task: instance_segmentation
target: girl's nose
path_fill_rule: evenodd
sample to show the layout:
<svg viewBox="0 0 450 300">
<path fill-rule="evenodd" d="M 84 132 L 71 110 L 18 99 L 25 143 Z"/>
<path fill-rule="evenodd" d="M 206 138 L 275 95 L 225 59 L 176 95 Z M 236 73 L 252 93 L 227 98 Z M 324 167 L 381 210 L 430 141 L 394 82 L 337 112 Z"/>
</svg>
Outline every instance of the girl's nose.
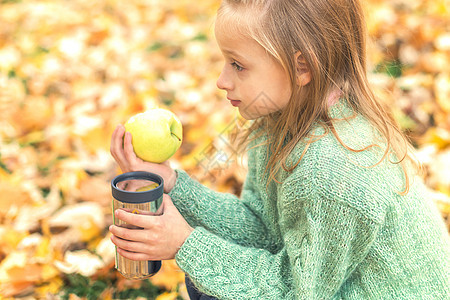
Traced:
<svg viewBox="0 0 450 300">
<path fill-rule="evenodd" d="M 226 67 L 224 67 L 217 80 L 216 84 L 219 89 L 226 90 L 232 90 L 233 86 L 231 79 L 226 69 Z"/>
</svg>

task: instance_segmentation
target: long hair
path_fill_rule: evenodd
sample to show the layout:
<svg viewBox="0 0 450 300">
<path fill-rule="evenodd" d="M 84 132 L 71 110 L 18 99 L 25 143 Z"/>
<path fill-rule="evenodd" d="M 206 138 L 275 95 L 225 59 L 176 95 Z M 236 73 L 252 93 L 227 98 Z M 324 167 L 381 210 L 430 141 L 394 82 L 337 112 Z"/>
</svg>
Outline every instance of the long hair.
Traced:
<svg viewBox="0 0 450 300">
<path fill-rule="evenodd" d="M 381 146 L 373 144 L 363 149 L 352 149 L 344 144 L 338 135 L 333 125 L 333 121 L 328 113 L 328 99 L 331 93 L 338 89 L 355 113 L 361 114 L 378 130 L 384 140 L 385 149 L 382 157 L 376 165 L 395 154 L 399 161 L 390 162 L 401 164 L 405 175 L 405 189 L 399 194 L 407 194 L 410 184 L 407 170 L 408 163 L 420 167 L 411 153 L 412 147 L 388 109 L 377 99 L 372 91 L 367 77 L 366 46 L 367 36 L 364 12 L 358 0 L 223 0 L 218 12 L 218 18 L 230 18 L 230 26 L 238 27 L 256 41 L 281 64 L 288 74 L 291 82 L 292 94 L 286 108 L 275 113 L 259 118 L 235 140 L 243 150 L 249 143 L 264 133 L 268 133 L 268 143 L 271 155 L 268 159 L 269 183 L 276 179 L 276 175 L 281 168 L 291 172 L 299 162 L 290 167 L 286 166 L 286 159 L 299 141 L 307 137 L 313 125 L 319 121 L 328 132 L 332 132 L 345 148 L 357 152 L 365 150 L 373 146 Z M 306 60 L 312 79 L 308 84 L 301 87 L 296 83 L 298 65 L 293 55 L 297 52 L 301 53 Z M 255 131 L 261 133 L 252 135 Z"/>
</svg>

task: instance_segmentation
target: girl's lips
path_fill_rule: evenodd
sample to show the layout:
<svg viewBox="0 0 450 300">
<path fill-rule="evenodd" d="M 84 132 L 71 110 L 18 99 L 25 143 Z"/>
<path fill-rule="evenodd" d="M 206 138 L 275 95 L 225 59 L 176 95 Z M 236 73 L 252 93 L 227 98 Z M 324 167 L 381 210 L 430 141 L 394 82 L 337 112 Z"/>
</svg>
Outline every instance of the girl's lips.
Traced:
<svg viewBox="0 0 450 300">
<path fill-rule="evenodd" d="M 237 106 L 242 102 L 239 100 L 234 100 L 230 98 L 227 97 L 227 98 L 231 103 L 232 105 L 236 107 Z"/>
<path fill-rule="evenodd" d="M 236 107 L 240 105 L 239 104 L 241 103 L 241 101 L 237 100 L 230 100 L 231 104 Z"/>
</svg>

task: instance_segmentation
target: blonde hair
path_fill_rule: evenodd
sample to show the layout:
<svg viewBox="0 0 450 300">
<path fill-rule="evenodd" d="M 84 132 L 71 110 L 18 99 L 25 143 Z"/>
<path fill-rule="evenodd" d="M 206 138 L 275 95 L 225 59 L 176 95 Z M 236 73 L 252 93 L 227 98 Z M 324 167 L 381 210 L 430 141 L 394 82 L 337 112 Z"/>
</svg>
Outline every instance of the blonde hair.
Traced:
<svg viewBox="0 0 450 300">
<path fill-rule="evenodd" d="M 363 151 L 374 146 L 380 146 L 374 144 L 359 150 L 346 146 L 338 136 L 328 112 L 328 99 L 333 90 L 339 89 L 342 93 L 341 98 L 346 99 L 354 112 L 363 115 L 383 136 L 387 146 L 381 159 L 375 166 L 394 153 L 400 159 L 396 163 L 401 163 L 405 177 L 405 189 L 399 194 L 407 194 L 410 185 L 407 169 L 408 161 L 418 168 L 418 164 L 411 154 L 412 147 L 400 129 L 389 110 L 377 100 L 370 87 L 367 77 L 366 54 L 366 43 L 367 35 L 363 9 L 358 0 L 224 0 L 218 11 L 218 17 L 231 17 L 230 26 L 234 26 L 254 39 L 284 67 L 290 78 L 293 93 L 286 108 L 282 110 L 255 120 L 250 127 L 238 137 L 234 136 L 233 140 L 239 144 L 241 151 L 252 141 L 265 132 L 271 138 L 268 142 L 271 155 L 266 168 L 269 172 L 269 183 L 275 179 L 280 168 L 290 172 L 297 166 L 304 154 L 297 163 L 290 167 L 286 166 L 286 159 L 299 141 L 307 137 L 313 125 L 318 121 L 326 128 L 327 132 L 331 131 L 345 148 L 357 152 Z M 296 81 L 298 64 L 294 56 L 298 51 L 302 54 L 311 73 L 311 81 L 301 88 Z M 259 134 L 252 135 L 256 130 Z"/>
</svg>

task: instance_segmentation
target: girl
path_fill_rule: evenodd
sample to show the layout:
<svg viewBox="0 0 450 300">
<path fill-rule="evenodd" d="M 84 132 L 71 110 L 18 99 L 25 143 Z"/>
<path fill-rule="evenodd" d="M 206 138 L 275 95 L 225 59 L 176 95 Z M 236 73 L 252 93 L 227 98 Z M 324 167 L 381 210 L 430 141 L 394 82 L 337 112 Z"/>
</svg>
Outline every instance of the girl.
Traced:
<svg viewBox="0 0 450 300">
<path fill-rule="evenodd" d="M 449 238 L 439 213 L 427 195 L 424 185 L 416 175 L 417 165 L 411 154 L 411 148 L 388 112 L 374 97 L 366 76 L 366 35 L 362 9 L 358 0 L 224 0 L 218 12 L 215 28 L 216 39 L 226 61 L 216 85 L 227 92 L 227 98 L 245 119 L 254 120 L 251 127 L 238 139 L 248 152 L 248 172 L 240 199 L 233 195 L 214 192 L 193 180 L 182 170 L 172 170 L 167 162 L 160 164 L 144 162 L 136 157 L 131 146 L 131 136 L 119 125 L 112 137 L 111 152 L 123 171 L 144 170 L 160 174 L 165 180 L 164 214 L 160 216 L 135 215 L 120 210 L 115 212 L 118 218 L 145 229 L 133 230 L 111 226 L 112 240 L 122 255 L 135 260 L 154 260 L 175 258 L 178 265 L 187 275 L 187 285 L 192 298 L 245 299 L 450 299 L 450 247 Z"/>
</svg>

